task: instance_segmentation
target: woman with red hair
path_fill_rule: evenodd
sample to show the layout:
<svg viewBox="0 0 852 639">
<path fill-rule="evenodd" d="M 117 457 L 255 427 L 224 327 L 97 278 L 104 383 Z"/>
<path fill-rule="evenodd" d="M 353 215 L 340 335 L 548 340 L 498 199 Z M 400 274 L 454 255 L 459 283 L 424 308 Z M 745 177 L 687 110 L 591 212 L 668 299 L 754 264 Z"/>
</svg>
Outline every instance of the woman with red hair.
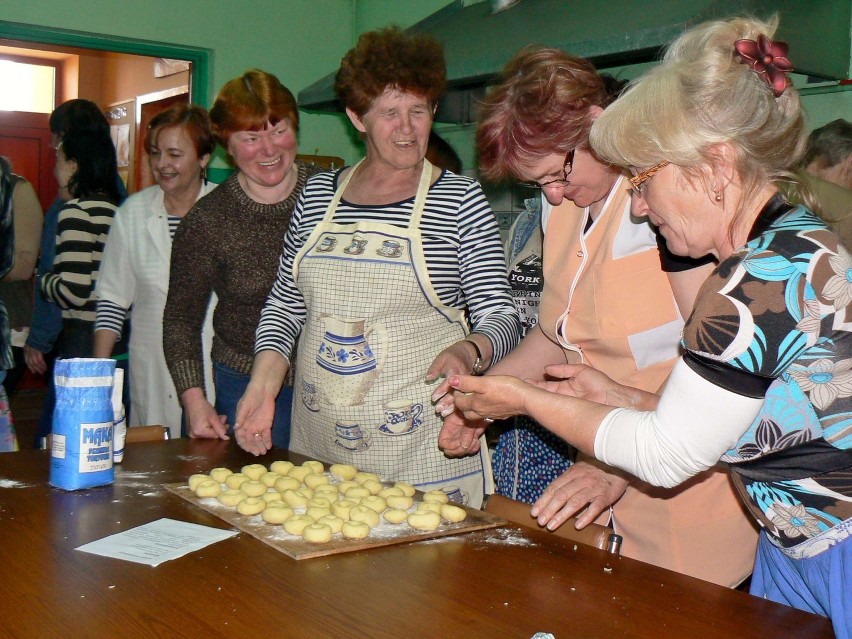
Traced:
<svg viewBox="0 0 852 639">
<path fill-rule="evenodd" d="M 294 96 L 274 75 L 255 69 L 224 84 L 210 112 L 212 131 L 218 142 L 226 148 L 237 170 L 214 191 L 197 202 L 180 224 L 173 239 L 168 296 L 163 317 L 163 345 L 168 366 L 184 409 L 189 437 L 226 438 L 235 424 L 236 405 L 248 383 L 252 362 L 255 332 L 266 297 L 275 278 L 281 243 L 299 194 L 316 168 L 295 163 L 299 117 Z M 214 291 L 218 299 L 213 319 L 214 335 L 212 354 L 216 398 L 215 407 L 206 399 L 201 334 L 208 305 Z M 278 445 L 286 448 L 289 439 L 292 386 L 286 386 L 275 396 L 275 438 Z"/>
<path fill-rule="evenodd" d="M 584 362 L 636 387 L 656 391 L 665 382 L 677 358 L 681 331 L 691 310 L 700 283 L 712 265 L 673 257 L 650 224 L 631 215 L 630 185 L 625 170 L 601 160 L 589 146 L 589 130 L 620 89 L 614 79 L 602 77 L 589 62 L 556 49 L 528 47 L 510 61 L 482 107 L 477 135 L 481 173 L 491 179 L 513 178 L 539 190 L 553 210 L 544 212 L 543 281 L 539 321 L 516 349 L 486 373 L 544 380 L 546 365 Z M 678 491 L 661 491 L 586 457 L 569 467 L 567 444 L 532 420 L 520 422 L 500 437 L 495 457 L 497 492 L 531 503 L 539 523 L 553 530 L 580 510 L 578 525 L 582 527 L 613 505 L 613 525 L 624 538 L 622 551 L 625 555 L 728 586 L 736 585 L 750 573 L 757 535 L 741 508 L 726 473 L 709 470 Z M 445 421 L 446 433 L 462 418 L 457 412 Z M 713 540 L 700 539 L 706 529 L 714 529 Z M 629 403 L 629 398 L 612 397 L 608 401 Z"/>
</svg>

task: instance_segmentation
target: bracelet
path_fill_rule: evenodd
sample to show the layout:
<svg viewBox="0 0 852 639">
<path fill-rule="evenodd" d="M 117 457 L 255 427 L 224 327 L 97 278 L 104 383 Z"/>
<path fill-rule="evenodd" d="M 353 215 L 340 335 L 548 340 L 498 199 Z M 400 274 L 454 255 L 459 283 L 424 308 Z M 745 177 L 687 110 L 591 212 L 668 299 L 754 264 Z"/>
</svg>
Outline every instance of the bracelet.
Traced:
<svg viewBox="0 0 852 639">
<path fill-rule="evenodd" d="M 478 345 L 474 340 L 465 337 L 463 341 L 470 343 L 474 347 L 476 354 L 476 358 L 471 371 L 471 375 L 478 375 L 482 372 L 483 366 L 483 358 L 481 350 Z"/>
</svg>

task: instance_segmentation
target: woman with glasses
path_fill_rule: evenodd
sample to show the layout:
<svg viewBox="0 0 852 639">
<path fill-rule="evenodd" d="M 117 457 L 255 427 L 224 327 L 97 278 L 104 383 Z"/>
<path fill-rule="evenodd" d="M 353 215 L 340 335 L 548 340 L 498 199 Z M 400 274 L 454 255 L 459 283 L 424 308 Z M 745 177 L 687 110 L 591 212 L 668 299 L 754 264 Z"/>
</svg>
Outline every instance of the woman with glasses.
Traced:
<svg viewBox="0 0 852 639">
<path fill-rule="evenodd" d="M 852 362 L 851 286 L 852 258 L 837 236 L 810 209 L 783 197 L 782 186 L 801 200 L 811 199 L 794 172 L 805 146 L 803 110 L 798 95 L 786 75 L 792 68 L 785 43 L 772 41 L 776 23 L 739 19 L 700 24 L 671 44 L 661 64 L 641 79 L 592 125 L 590 143 L 603 159 L 640 169 L 631 182 L 643 191 L 634 210 L 657 226 L 673 253 L 696 256 L 710 252 L 720 261 L 703 285 L 683 332 L 683 352 L 660 396 L 608 380 L 598 371 L 562 365 L 549 370 L 564 381 L 534 386 L 513 378 L 455 378 L 456 403 L 470 417 L 526 413 L 587 453 L 658 486 L 681 486 L 722 460 L 729 468 L 743 502 L 762 528 L 750 591 L 754 595 L 830 617 L 838 638 L 852 638 L 852 601 L 849 588 L 852 563 L 852 389 L 849 369 Z M 574 397 L 581 371 L 587 391 L 633 396 L 638 410 L 609 407 Z M 454 443 L 463 448 L 476 429 Z"/>
<path fill-rule="evenodd" d="M 604 161 L 589 148 L 588 137 L 591 126 L 615 97 L 591 64 L 555 49 L 525 49 L 508 63 L 497 86 L 487 95 L 476 135 L 482 173 L 490 179 L 512 178 L 536 185 L 553 209 L 544 221 L 543 284 L 539 322 L 514 351 L 490 369 L 487 373 L 544 380 L 546 365 L 585 362 L 625 384 L 654 392 L 663 385 L 678 355 L 680 334 L 700 283 L 713 267 L 677 259 L 662 248 L 652 225 L 631 216 L 631 188 L 626 172 Z M 585 526 L 614 504 L 613 525 L 624 538 L 622 554 L 728 586 L 735 585 L 749 574 L 757 536 L 741 509 L 725 472 L 710 470 L 681 490 L 662 491 L 584 457 L 568 469 L 566 444 L 539 426 L 526 421 L 500 437 L 496 454 L 498 486 L 509 496 L 535 503 L 531 514 L 552 530 L 581 510 L 577 526 Z M 460 422 L 457 413 L 445 421 L 445 432 Z M 715 528 L 713 540 L 701 534 L 709 527 Z"/>
</svg>

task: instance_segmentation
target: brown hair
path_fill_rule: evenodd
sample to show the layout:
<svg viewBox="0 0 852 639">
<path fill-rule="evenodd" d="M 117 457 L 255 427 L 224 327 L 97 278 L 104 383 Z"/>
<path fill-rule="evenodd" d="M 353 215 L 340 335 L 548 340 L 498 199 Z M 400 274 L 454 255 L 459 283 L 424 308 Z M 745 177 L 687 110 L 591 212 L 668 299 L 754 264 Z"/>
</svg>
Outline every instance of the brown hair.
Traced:
<svg viewBox="0 0 852 639">
<path fill-rule="evenodd" d="M 226 148 L 230 137 L 235 131 L 262 131 L 270 124 L 274 126 L 285 119 L 298 131 L 299 118 L 297 105 L 293 94 L 273 75 L 257 69 L 252 69 L 225 84 L 219 92 L 210 113 L 213 136 Z"/>
<path fill-rule="evenodd" d="M 607 83 L 590 62 L 553 48 L 527 47 L 518 52 L 505 66 L 496 85 L 487 95 L 480 109 L 476 138 L 481 174 L 490 181 L 520 176 L 523 169 L 542 157 L 556 153 L 563 154 L 574 148 L 587 146 L 591 119 L 588 111 L 591 106 L 607 107 L 622 85 L 614 81 Z"/>
<path fill-rule="evenodd" d="M 361 117 L 369 110 L 374 100 L 389 88 L 422 96 L 434 106 L 446 88 L 446 67 L 442 46 L 433 36 L 407 33 L 394 26 L 362 34 L 357 43 L 343 58 L 335 78 L 334 89 L 341 103 Z"/>
<path fill-rule="evenodd" d="M 200 106 L 185 104 L 176 104 L 162 111 L 153 117 L 148 126 L 146 141 L 146 150 L 156 146 L 159 133 L 165 128 L 176 127 L 183 127 L 193 144 L 198 158 L 211 154 L 215 148 L 215 142 L 211 131 L 209 118 L 206 110 Z"/>
</svg>

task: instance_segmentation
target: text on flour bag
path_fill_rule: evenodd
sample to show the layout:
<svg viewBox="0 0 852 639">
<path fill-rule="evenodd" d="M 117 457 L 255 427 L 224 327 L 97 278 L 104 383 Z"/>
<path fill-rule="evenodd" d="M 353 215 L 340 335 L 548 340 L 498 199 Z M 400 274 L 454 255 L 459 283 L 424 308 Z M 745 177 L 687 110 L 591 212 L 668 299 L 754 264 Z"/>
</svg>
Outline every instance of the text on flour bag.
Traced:
<svg viewBox="0 0 852 639">
<path fill-rule="evenodd" d="M 74 358 L 57 360 L 54 367 L 54 378 L 56 393 L 56 401 L 53 418 L 51 452 L 50 481 L 51 485 L 68 490 L 87 488 L 111 483 L 114 477 L 113 460 L 113 420 L 112 391 L 115 368 L 115 360 L 108 359 Z"/>
</svg>

